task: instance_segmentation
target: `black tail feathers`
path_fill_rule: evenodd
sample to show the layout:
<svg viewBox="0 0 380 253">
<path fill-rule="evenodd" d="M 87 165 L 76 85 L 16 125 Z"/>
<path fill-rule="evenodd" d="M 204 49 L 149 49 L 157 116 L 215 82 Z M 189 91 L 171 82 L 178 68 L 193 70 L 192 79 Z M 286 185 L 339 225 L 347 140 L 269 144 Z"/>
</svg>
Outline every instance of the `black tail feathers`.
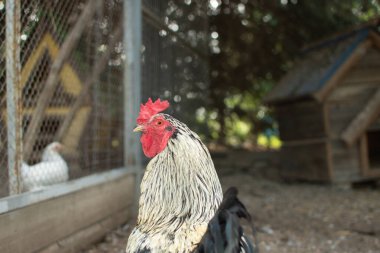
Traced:
<svg viewBox="0 0 380 253">
<path fill-rule="evenodd" d="M 257 253 L 258 251 L 249 238 L 244 235 L 242 226 L 240 224 L 240 219 L 244 219 L 251 221 L 250 215 L 244 206 L 237 197 L 238 191 L 235 187 L 231 187 L 225 192 L 223 200 L 219 208 L 210 222 L 207 230 L 196 250 L 193 252 L 198 253 L 252 253 Z"/>
</svg>

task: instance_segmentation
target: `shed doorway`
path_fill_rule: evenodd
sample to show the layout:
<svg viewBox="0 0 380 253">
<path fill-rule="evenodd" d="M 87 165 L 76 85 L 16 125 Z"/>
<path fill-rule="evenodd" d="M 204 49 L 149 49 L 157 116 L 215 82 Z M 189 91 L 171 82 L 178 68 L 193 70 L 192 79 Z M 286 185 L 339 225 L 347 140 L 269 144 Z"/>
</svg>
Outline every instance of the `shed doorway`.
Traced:
<svg viewBox="0 0 380 253">
<path fill-rule="evenodd" d="M 380 171 L 380 129 L 376 130 L 371 130 L 366 132 L 367 138 L 368 162 L 369 168 L 371 170 L 376 170 Z"/>
<path fill-rule="evenodd" d="M 363 176 L 368 177 L 376 177 L 380 176 L 380 128 L 369 128 L 363 135 L 360 142 L 361 162 Z"/>
</svg>

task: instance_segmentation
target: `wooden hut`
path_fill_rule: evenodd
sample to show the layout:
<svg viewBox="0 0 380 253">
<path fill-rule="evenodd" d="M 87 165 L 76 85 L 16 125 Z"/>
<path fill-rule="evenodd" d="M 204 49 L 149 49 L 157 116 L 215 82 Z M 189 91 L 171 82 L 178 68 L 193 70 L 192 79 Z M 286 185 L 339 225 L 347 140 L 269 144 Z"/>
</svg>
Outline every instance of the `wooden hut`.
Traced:
<svg viewBox="0 0 380 253">
<path fill-rule="evenodd" d="M 295 66 L 265 98 L 265 102 L 273 107 L 279 124 L 280 136 L 284 143 L 281 154 L 281 172 L 285 178 L 293 180 L 305 180 L 346 183 L 377 178 L 380 177 L 380 39 L 379 19 L 377 21 L 362 27 L 315 44 L 302 52 L 302 56 Z"/>
</svg>

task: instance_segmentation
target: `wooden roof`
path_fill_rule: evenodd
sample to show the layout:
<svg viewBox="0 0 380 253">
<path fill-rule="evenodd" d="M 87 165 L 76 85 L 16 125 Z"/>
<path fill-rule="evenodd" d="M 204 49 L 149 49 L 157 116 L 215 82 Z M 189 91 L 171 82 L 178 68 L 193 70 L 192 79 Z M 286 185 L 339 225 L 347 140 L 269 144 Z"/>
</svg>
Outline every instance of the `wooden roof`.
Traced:
<svg viewBox="0 0 380 253">
<path fill-rule="evenodd" d="M 374 24 L 363 27 L 321 42 L 305 49 L 302 53 L 300 58 L 296 63 L 294 67 L 264 99 L 264 102 L 268 104 L 275 104 L 292 101 L 300 99 L 309 98 L 316 99 L 321 101 L 333 88 L 340 79 L 365 53 L 368 48 L 373 44 L 377 45 L 380 37 L 378 29 L 378 21 Z"/>
</svg>

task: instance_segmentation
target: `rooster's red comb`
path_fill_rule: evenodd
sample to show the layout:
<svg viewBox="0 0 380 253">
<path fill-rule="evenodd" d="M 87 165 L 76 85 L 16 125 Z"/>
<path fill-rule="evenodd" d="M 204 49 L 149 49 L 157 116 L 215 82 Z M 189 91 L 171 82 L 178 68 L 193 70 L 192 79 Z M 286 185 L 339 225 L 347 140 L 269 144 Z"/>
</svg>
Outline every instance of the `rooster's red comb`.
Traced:
<svg viewBox="0 0 380 253">
<path fill-rule="evenodd" d="M 158 99 L 154 102 L 153 103 L 150 97 L 145 104 L 146 105 L 142 104 L 140 106 L 140 112 L 138 117 L 137 120 L 136 120 L 139 125 L 143 124 L 149 121 L 150 118 L 154 115 L 165 110 L 169 107 L 169 102 L 166 100 L 160 101 L 162 100 Z"/>
</svg>

